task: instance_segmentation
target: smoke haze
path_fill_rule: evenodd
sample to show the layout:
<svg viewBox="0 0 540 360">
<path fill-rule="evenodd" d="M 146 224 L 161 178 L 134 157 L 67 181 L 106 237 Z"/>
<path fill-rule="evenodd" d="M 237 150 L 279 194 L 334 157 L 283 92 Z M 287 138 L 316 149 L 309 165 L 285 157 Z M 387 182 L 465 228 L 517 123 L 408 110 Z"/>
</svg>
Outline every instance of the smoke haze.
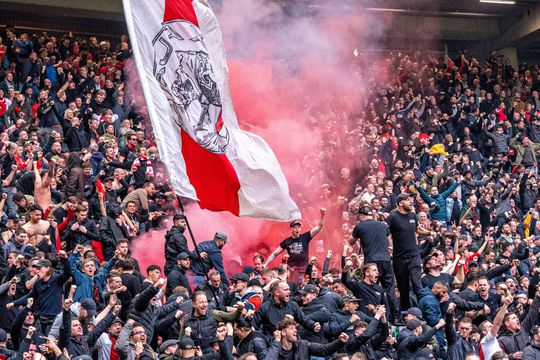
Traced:
<svg viewBox="0 0 540 360">
<path fill-rule="evenodd" d="M 347 194 L 351 185 L 340 182 L 341 168 L 357 170 L 362 162 L 345 154 L 347 147 L 355 147 L 355 134 L 361 133 L 361 113 L 365 105 L 365 96 L 381 73 L 377 71 L 382 65 L 375 58 L 362 56 L 362 48 L 374 48 L 389 23 L 389 19 L 378 19 L 361 9 L 340 9 L 339 3 L 332 4 L 333 8 L 317 9 L 307 7 L 284 10 L 273 2 L 258 0 L 226 0 L 216 11 L 224 37 L 230 73 L 230 85 L 240 127 L 263 137 L 276 153 L 288 181 L 292 197 L 300 207 L 303 215 L 303 231 L 307 231 L 318 222 L 320 207 L 328 207 L 328 219 L 325 231 L 312 242 L 310 253 L 320 255 L 327 249 L 339 250 L 345 234 L 342 230 L 342 207 L 335 205 L 338 195 Z M 195 205 L 188 205 L 186 212 L 198 242 L 211 239 L 216 231 L 224 231 L 229 235 L 230 243 L 224 249 L 225 266 L 231 275 L 240 265 L 251 264 L 251 257 L 262 247 L 264 255 L 268 255 L 290 233 L 288 224 L 236 217 L 227 213 L 214 213 L 200 209 Z M 144 266 L 154 263 L 163 265 L 164 230 L 144 235 L 133 242 L 132 251 Z M 135 67 L 131 65 L 127 80 L 135 90 L 132 94 L 142 94 L 133 74 Z M 352 55 L 356 47 L 360 56 Z M 140 98 L 136 98 L 137 103 L 142 103 Z"/>
</svg>

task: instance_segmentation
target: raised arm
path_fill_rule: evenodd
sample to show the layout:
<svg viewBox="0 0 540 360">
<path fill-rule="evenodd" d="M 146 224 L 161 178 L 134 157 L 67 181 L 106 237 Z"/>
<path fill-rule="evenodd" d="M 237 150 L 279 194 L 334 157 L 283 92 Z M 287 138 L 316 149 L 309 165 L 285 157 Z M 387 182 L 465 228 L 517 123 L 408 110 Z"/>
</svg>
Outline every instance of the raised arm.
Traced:
<svg viewBox="0 0 540 360">
<path fill-rule="evenodd" d="M 321 216 L 318 224 L 312 229 L 311 228 L 310 234 L 312 238 L 316 236 L 322 229 L 324 225 L 324 221 L 327 211 L 325 208 L 321 208 L 320 211 Z"/>
<path fill-rule="evenodd" d="M 511 296 L 507 296 L 509 297 L 504 298 L 503 304 L 497 313 L 493 321 L 493 325 L 491 331 L 492 335 L 495 339 L 498 335 L 499 330 L 503 322 L 504 317 L 506 314 L 508 310 L 508 306 L 513 302 L 513 298 Z"/>
<path fill-rule="evenodd" d="M 278 246 L 270 256 L 269 256 L 264 265 L 266 267 L 284 250 L 281 246 Z"/>
</svg>

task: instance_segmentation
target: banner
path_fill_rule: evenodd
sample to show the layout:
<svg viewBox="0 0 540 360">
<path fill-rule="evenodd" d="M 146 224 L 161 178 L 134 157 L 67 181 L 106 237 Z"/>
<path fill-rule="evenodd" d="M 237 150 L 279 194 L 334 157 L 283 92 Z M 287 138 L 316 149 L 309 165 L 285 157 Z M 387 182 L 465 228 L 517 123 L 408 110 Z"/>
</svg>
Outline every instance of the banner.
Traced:
<svg viewBox="0 0 540 360">
<path fill-rule="evenodd" d="M 234 109 L 230 93 L 225 52 L 220 29 L 212 9 L 203 0 L 162 0 L 158 1 L 138 0 L 123 0 L 124 10 L 134 55 L 161 158 L 168 168 L 172 187 L 178 195 L 199 201 L 200 207 L 214 211 L 228 211 L 239 216 L 246 216 L 285 221 L 301 217 L 298 207 L 290 197 L 287 181 L 273 152 L 266 142 L 259 136 L 240 130 Z"/>
</svg>

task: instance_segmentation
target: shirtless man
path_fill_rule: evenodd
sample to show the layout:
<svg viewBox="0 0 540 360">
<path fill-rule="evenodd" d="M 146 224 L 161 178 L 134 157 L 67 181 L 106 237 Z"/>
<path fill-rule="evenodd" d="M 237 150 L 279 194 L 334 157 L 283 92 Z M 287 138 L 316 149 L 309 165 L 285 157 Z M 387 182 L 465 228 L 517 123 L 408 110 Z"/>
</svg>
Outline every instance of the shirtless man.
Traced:
<svg viewBox="0 0 540 360">
<path fill-rule="evenodd" d="M 48 221 L 43 220 L 43 211 L 41 207 L 37 205 L 33 205 L 30 209 L 30 221 L 21 227 L 27 231 L 29 238 L 35 238 L 35 244 L 32 243 L 31 245 L 36 246 L 43 238 L 48 232 L 50 225 Z"/>
<path fill-rule="evenodd" d="M 54 172 L 54 166 L 51 166 L 48 172 L 42 177 L 37 166 L 37 161 L 33 161 L 33 170 L 35 175 L 34 188 L 34 204 L 39 205 L 42 209 L 46 209 L 52 202 L 51 192 L 50 187 Z M 38 157 L 42 155 L 38 155 Z"/>
</svg>

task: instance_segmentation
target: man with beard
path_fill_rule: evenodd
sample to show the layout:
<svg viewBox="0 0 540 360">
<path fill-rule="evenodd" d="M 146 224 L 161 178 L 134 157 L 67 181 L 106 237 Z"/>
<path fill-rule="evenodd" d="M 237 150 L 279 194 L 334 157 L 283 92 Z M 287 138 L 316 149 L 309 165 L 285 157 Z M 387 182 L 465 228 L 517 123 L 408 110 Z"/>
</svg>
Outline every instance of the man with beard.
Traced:
<svg viewBox="0 0 540 360">
<path fill-rule="evenodd" d="M 350 264 L 350 260 L 346 265 L 342 274 L 342 281 L 352 292 L 355 297 L 359 299 L 359 310 L 367 314 L 373 313 L 375 309 L 378 305 L 386 305 L 387 301 L 384 290 L 378 283 L 379 273 L 377 265 L 373 263 L 367 263 L 362 267 L 363 281 L 356 281 L 349 278 L 348 269 Z"/>
<path fill-rule="evenodd" d="M 118 355 L 119 356 L 114 347 L 117 341 L 123 326 L 123 323 L 121 319 L 117 317 L 113 321 L 109 328 L 107 333 L 103 333 L 95 344 L 98 349 L 98 360 L 105 360 L 118 359 Z"/>
<path fill-rule="evenodd" d="M 455 277 L 452 275 L 445 273 L 441 271 L 443 267 L 441 263 L 438 258 L 440 252 L 436 251 L 424 259 L 425 266 L 423 267 L 427 270 L 427 274 L 422 278 L 422 285 L 428 288 L 432 288 L 435 283 L 439 281 L 445 284 L 451 289 L 454 285 L 459 285 L 463 283 L 464 274 L 463 273 L 463 266 L 459 266 L 457 276 Z"/>
<path fill-rule="evenodd" d="M 418 222 L 416 215 L 412 211 L 412 200 L 408 194 L 402 192 L 397 199 L 397 209 L 393 210 L 386 219 L 390 232 L 393 245 L 393 264 L 397 285 L 400 295 L 401 310 L 405 310 L 411 307 L 410 303 L 409 292 L 411 283 L 414 294 L 418 297 L 422 288 L 421 277 L 421 260 L 415 232 L 424 233 L 430 233 L 417 226 Z"/>
<path fill-rule="evenodd" d="M 217 231 L 214 236 L 214 239 L 202 242 L 198 245 L 199 254 L 200 253 L 202 258 L 193 259 L 192 268 L 196 275 L 196 281 L 199 285 L 204 283 L 204 277 L 210 269 L 215 269 L 220 273 L 223 283 L 227 286 L 229 286 L 229 282 L 224 269 L 223 260 L 222 249 L 228 241 L 227 235 L 225 233 Z M 206 257 L 202 256 L 204 252 L 208 256 Z"/>
<path fill-rule="evenodd" d="M 186 273 L 190 268 L 190 261 L 189 256 L 186 252 L 181 252 L 177 257 L 177 267 L 173 268 L 171 272 L 167 275 L 167 283 L 165 295 L 169 298 L 173 293 L 174 289 L 178 286 L 183 286 L 188 292 L 190 297 L 192 294 L 192 290 L 189 283 Z"/>
<path fill-rule="evenodd" d="M 289 257 L 288 264 L 291 268 L 294 275 L 290 278 L 294 281 L 299 280 L 297 276 L 304 276 L 306 268 L 308 264 L 309 256 L 309 243 L 322 229 L 324 225 L 324 220 L 326 213 L 326 209 L 321 207 L 320 212 L 321 216 L 318 224 L 314 228 L 307 232 L 301 233 L 301 228 L 302 224 L 299 221 L 295 220 L 290 223 L 291 236 L 282 241 L 279 246 L 268 258 L 265 264 L 267 266 L 280 254 L 285 250 Z"/>
<path fill-rule="evenodd" d="M 304 288 L 298 291 L 301 296 L 302 304 L 302 310 L 306 317 L 322 324 L 322 326 L 330 320 L 330 311 L 326 308 L 325 303 L 321 297 L 318 297 L 319 293 L 319 288 L 316 286 L 308 283 Z M 302 339 L 318 343 L 327 343 L 328 341 L 322 332 L 315 332 L 305 328 L 301 328 L 299 331 Z"/>
<path fill-rule="evenodd" d="M 210 309 L 208 305 L 208 301 L 205 293 L 201 291 L 195 291 L 191 297 L 193 306 L 193 310 L 191 314 L 187 316 L 184 322 L 184 327 L 192 329 L 190 336 L 197 347 L 199 345 L 204 354 L 211 352 L 213 339 L 217 329 L 219 321 L 235 321 L 240 317 L 244 308 L 243 303 L 237 303 L 237 309 L 231 313 L 226 313 Z"/>
<path fill-rule="evenodd" d="M 537 322 L 538 317 L 538 313 L 540 309 L 540 288 L 537 288 L 534 299 L 528 310 L 526 317 L 521 322 L 517 315 L 513 312 L 509 312 L 503 317 L 504 330 L 500 335 L 498 339 L 501 348 L 507 355 L 508 353 L 510 359 L 522 359 L 522 352 L 530 341 L 529 335 L 534 326 Z"/>
<path fill-rule="evenodd" d="M 185 216 L 181 214 L 176 214 L 173 218 L 173 225 L 169 231 L 165 234 L 165 256 L 166 262 L 164 268 L 165 275 L 168 275 L 175 267 L 177 262 L 177 258 L 180 253 L 185 253 L 190 254 L 186 237 L 184 235 L 187 225 Z"/>
<path fill-rule="evenodd" d="M 318 332 L 322 329 L 320 323 L 314 321 L 306 317 L 296 302 L 290 300 L 290 289 L 287 281 L 275 281 L 270 288 L 270 299 L 263 303 L 256 313 L 253 319 L 253 324 L 255 328 L 261 330 L 269 338 L 277 328 L 280 321 L 286 316 L 291 316 L 299 323 L 307 329 L 313 330 L 314 332 Z"/>
</svg>

